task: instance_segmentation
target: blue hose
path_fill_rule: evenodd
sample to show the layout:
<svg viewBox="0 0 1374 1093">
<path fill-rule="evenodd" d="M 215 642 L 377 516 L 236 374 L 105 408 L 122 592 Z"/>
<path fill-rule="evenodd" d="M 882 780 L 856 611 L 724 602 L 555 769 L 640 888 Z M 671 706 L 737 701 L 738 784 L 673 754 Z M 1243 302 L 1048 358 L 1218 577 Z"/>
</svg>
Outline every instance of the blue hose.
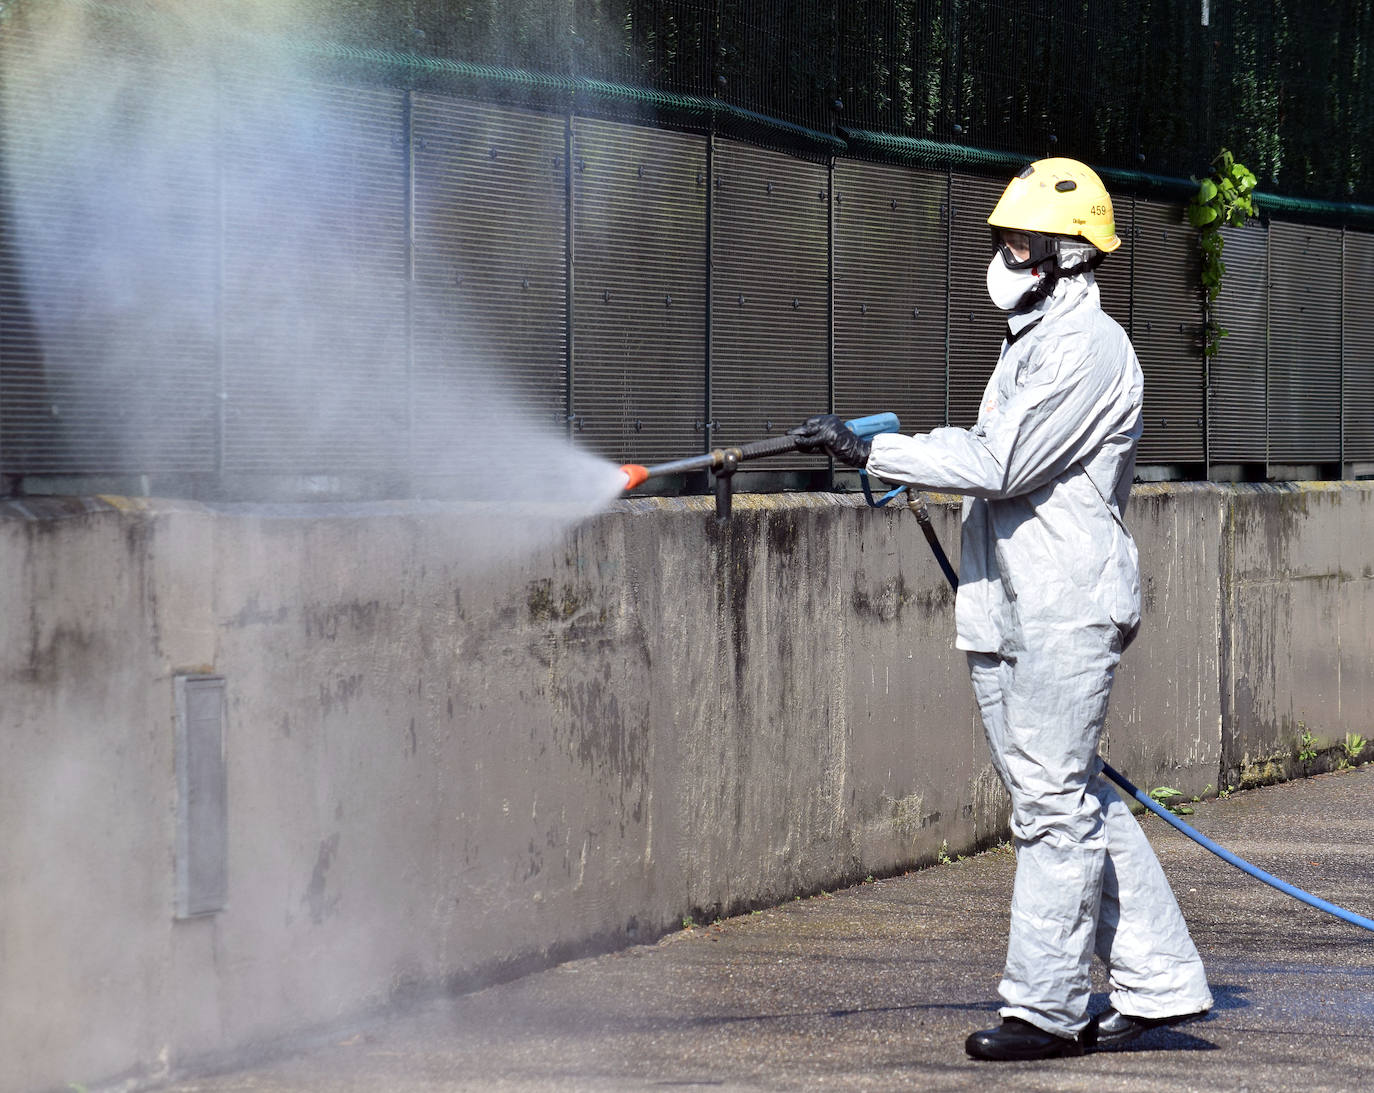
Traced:
<svg viewBox="0 0 1374 1093">
<path fill-rule="evenodd" d="M 1374 921 L 1315 896 L 1288 883 L 1247 862 L 1200 833 L 1161 806 L 1103 760 L 1103 774 L 1114 783 L 1127 795 L 1133 798 L 1185 835 L 1229 864 L 1283 893 L 1351 924 L 1374 932 Z M 957 591 L 958 579 L 927 519 L 921 524 L 934 554 L 952 588 Z M 920 512 L 913 503 L 913 510 Z M 865 479 L 866 494 L 868 489 Z"/>
<path fill-rule="evenodd" d="M 1353 925 L 1374 931 L 1374 921 L 1304 891 L 1245 861 L 1188 825 L 1143 792 L 1104 760 L 1102 764 L 1103 774 L 1118 786 L 1124 793 L 1133 798 L 1188 837 L 1229 864 L 1285 894 Z"/>
</svg>

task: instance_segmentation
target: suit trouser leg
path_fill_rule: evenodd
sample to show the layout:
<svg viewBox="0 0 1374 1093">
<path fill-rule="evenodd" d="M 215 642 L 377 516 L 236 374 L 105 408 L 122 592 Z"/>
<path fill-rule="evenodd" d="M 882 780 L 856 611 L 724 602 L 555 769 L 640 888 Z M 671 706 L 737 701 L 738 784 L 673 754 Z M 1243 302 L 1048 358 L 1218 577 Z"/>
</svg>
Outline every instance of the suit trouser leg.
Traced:
<svg viewBox="0 0 1374 1093">
<path fill-rule="evenodd" d="M 1109 970 L 1111 1006 L 1123 1013 L 1150 1019 L 1209 1010 L 1213 1003 L 1202 962 L 1168 881 L 1142 829 L 1119 794 L 1099 774 L 1093 788 L 1101 803 L 1108 836 L 1108 854 L 1103 876 L 1095 950 Z"/>
<path fill-rule="evenodd" d="M 1115 628 L 1088 628 L 1065 635 L 1051 648 L 1010 658 L 978 653 L 969 654 L 971 676 L 994 763 L 1012 798 L 1012 830 L 1017 856 L 1006 967 L 999 990 L 1006 1004 L 1001 1012 L 1061 1035 L 1075 1035 L 1087 1023 L 1091 957 L 1096 949 L 1107 962 L 1124 1012 L 1142 1016 L 1169 1015 L 1207 1008 L 1193 1003 L 1207 993 L 1201 965 L 1164 876 L 1135 819 L 1101 778 L 1097 749 L 1121 641 Z"/>
</svg>

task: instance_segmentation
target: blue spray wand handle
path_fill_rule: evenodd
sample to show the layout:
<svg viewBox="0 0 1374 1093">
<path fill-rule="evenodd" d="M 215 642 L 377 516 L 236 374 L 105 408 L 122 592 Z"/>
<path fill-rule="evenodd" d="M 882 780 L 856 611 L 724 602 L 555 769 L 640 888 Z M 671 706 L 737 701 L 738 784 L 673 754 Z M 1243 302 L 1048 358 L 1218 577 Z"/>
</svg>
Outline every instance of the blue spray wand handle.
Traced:
<svg viewBox="0 0 1374 1093">
<path fill-rule="evenodd" d="M 849 420 L 845 422 L 847 428 L 862 439 L 870 439 L 875 436 L 885 433 L 894 433 L 900 431 L 900 423 L 896 414 L 889 412 L 884 412 L 864 417 Z"/>
</svg>

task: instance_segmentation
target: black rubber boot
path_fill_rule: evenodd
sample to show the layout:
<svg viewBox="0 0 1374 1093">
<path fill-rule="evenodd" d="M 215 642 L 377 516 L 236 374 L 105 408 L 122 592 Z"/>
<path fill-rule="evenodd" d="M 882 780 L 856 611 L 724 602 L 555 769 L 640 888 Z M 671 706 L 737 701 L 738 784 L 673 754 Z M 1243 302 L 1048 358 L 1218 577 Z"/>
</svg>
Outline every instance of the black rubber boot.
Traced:
<svg viewBox="0 0 1374 1093">
<path fill-rule="evenodd" d="M 1060 1036 L 1043 1030 L 1015 1017 L 1006 1017 L 1000 1026 L 972 1033 L 966 1040 L 965 1048 L 968 1055 L 977 1059 L 1000 1061 L 1019 1061 L 1081 1055 L 1084 1047 L 1078 1039 Z"/>
<path fill-rule="evenodd" d="M 1084 1047 L 1090 1050 L 1109 1050 L 1121 1047 L 1135 1040 L 1149 1029 L 1178 1025 L 1205 1017 L 1209 1010 L 1162 1018 L 1143 1018 L 1122 1014 L 1111 1007 L 1092 1018 L 1081 1034 Z"/>
</svg>

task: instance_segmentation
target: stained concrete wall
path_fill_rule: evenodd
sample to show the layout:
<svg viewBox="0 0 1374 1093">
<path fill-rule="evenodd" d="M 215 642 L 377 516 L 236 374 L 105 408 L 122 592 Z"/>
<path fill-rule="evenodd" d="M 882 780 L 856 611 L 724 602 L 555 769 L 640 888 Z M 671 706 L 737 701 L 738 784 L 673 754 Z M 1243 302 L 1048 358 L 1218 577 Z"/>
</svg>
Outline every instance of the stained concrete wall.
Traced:
<svg viewBox="0 0 1374 1093">
<path fill-rule="evenodd" d="M 1245 491 L 1246 504 L 1237 506 L 1224 547 L 1225 589 L 1229 601 L 1221 616 L 1229 623 L 1226 654 L 1233 667 L 1226 680 L 1228 713 L 1223 736 L 1223 776 L 1230 784 L 1251 785 L 1312 768 L 1338 754 L 1348 732 L 1371 737 L 1374 680 L 1374 491 L 1364 484 L 1261 485 Z M 1319 753 L 1316 762 L 1298 758 L 1310 750 Z"/>
<path fill-rule="evenodd" d="M 467 987 L 580 952 L 648 940 L 680 924 L 931 861 L 1002 837 L 1007 803 L 990 767 L 952 631 L 952 599 L 910 514 L 868 510 L 853 497 L 738 497 L 733 522 L 718 525 L 706 499 L 635 501 L 561 531 L 558 512 L 412 504 L 248 510 L 159 502 L 12 502 L 1 505 L 0 670 L 0 1090 L 31 1090 L 160 1073 L 354 1016 L 412 993 Z M 1363 659 L 1370 649 L 1371 488 L 1351 485 L 1286 490 L 1196 485 L 1138 487 L 1130 519 L 1144 559 L 1145 628 L 1121 666 L 1104 752 L 1139 783 L 1201 794 L 1224 778 L 1294 772 L 1300 723 L 1326 743 L 1367 727 Z M 228 907 L 208 917 L 175 920 L 175 676 L 208 672 L 227 678 Z M 935 505 L 938 532 L 957 554 L 957 508 Z"/>
</svg>

